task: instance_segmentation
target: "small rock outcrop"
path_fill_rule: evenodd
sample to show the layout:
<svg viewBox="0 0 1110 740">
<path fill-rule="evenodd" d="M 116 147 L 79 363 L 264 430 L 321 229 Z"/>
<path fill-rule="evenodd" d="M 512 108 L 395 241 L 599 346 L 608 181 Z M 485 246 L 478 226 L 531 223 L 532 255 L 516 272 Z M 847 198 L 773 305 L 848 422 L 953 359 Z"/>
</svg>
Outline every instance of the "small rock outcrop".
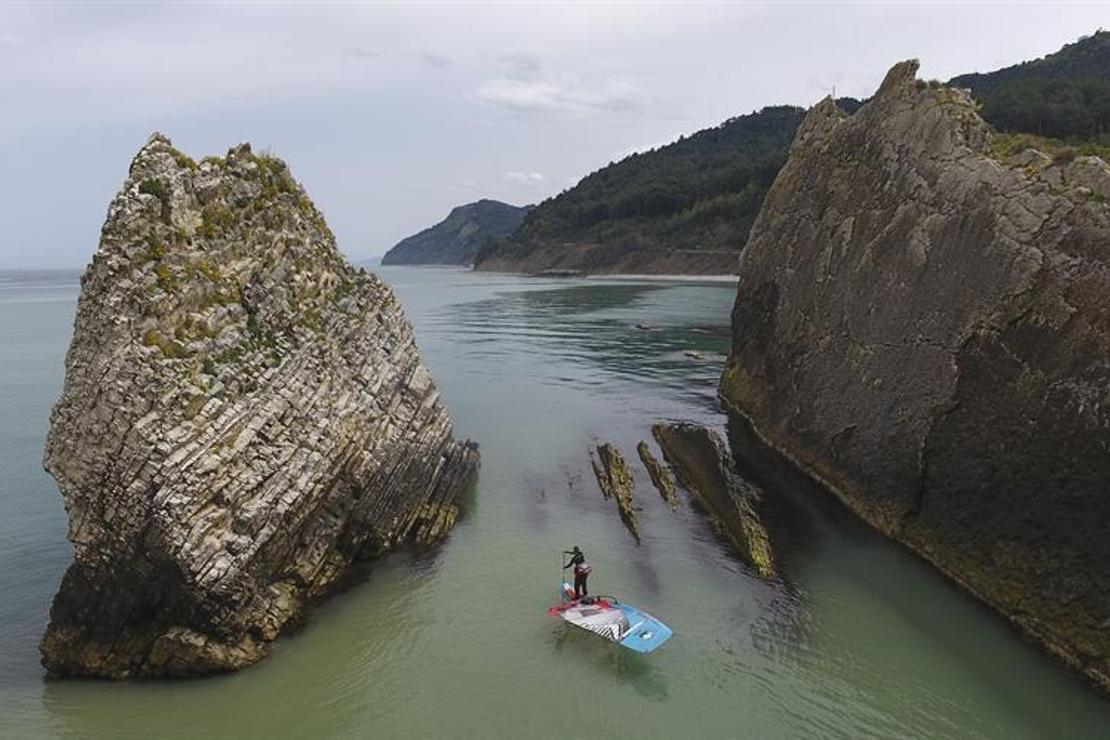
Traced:
<svg viewBox="0 0 1110 740">
<path fill-rule="evenodd" d="M 916 80 L 917 62 L 894 65 L 874 97 L 850 118 L 827 99 L 809 111 L 755 225 L 741 263 L 731 353 L 719 387 L 722 400 L 786 460 L 810 474 L 878 529 L 912 548 L 1068 663 L 1110 690 L 1110 436 L 1110 166 L 1095 157 L 1004 151 L 1006 141 L 981 120 L 969 92 Z"/>
<path fill-rule="evenodd" d="M 670 472 L 653 455 L 647 442 L 641 440 L 637 446 L 637 452 L 648 473 L 651 480 L 663 499 L 674 512 L 678 507 L 678 499 L 676 487 Z"/>
<path fill-rule="evenodd" d="M 626 462 L 617 448 L 609 442 L 596 446 L 596 456 L 591 455 L 591 463 L 599 486 L 605 498 L 615 500 L 620 518 L 628 530 L 639 544 L 640 538 L 636 514 L 633 504 L 634 480 Z"/>
<path fill-rule="evenodd" d="M 737 554 L 763 578 L 774 578 L 776 571 L 770 540 L 757 509 L 759 500 L 759 491 L 734 473 L 732 459 L 725 443 L 717 432 L 695 424 L 685 423 L 667 424 L 661 423 L 653 426 L 651 430 L 667 461 L 673 468 L 679 481 L 695 498 L 700 505 L 710 516 L 719 530 L 731 541 Z"/>
<path fill-rule="evenodd" d="M 269 643 L 313 601 L 329 593 L 347 574 L 353 561 L 408 543 L 433 543 L 450 529 L 458 513 L 456 499 L 477 470 L 477 448 L 453 439 L 450 417 L 416 349 L 412 330 L 391 290 L 374 276 L 344 261 L 324 220 L 282 161 L 242 146 L 196 163 L 157 134 L 135 156 L 123 188 L 110 205 L 99 247 L 84 275 L 62 395 L 53 410 L 44 463 L 62 490 L 75 556 L 54 601 L 41 647 L 44 665 L 53 676 L 183 676 L 238 669 L 262 658 Z"/>
</svg>

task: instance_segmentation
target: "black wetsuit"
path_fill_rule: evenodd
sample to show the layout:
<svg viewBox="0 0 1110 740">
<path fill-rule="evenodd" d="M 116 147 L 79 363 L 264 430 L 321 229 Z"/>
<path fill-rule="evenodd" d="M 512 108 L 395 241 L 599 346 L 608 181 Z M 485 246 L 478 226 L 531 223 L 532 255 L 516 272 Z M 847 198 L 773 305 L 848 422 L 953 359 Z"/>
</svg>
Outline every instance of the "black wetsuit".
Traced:
<svg viewBox="0 0 1110 740">
<path fill-rule="evenodd" d="M 576 553 L 566 552 L 572 555 L 570 562 L 564 566 L 564 570 L 574 565 L 574 590 L 576 599 L 580 599 L 588 595 L 587 584 L 588 573 L 583 573 L 579 572 L 578 566 L 586 562 L 584 554 L 580 551 Z"/>
</svg>

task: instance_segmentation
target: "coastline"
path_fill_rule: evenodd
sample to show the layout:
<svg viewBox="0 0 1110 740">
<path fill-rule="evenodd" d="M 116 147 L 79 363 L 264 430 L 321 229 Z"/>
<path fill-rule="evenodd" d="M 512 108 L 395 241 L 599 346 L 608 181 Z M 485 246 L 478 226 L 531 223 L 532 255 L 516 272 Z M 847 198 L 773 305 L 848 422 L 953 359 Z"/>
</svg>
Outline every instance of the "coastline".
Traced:
<svg viewBox="0 0 1110 740">
<path fill-rule="evenodd" d="M 470 266 L 446 264 L 392 264 L 390 265 L 378 265 L 369 269 L 374 270 L 382 268 L 401 268 L 434 269 L 458 272 L 472 272 L 525 278 L 539 280 L 569 280 L 580 279 L 640 282 L 688 282 L 734 284 L 738 279 L 737 274 L 700 274 L 668 273 L 664 274 L 642 273 L 600 273 L 576 275 L 552 275 L 513 271 L 480 270 Z"/>
</svg>

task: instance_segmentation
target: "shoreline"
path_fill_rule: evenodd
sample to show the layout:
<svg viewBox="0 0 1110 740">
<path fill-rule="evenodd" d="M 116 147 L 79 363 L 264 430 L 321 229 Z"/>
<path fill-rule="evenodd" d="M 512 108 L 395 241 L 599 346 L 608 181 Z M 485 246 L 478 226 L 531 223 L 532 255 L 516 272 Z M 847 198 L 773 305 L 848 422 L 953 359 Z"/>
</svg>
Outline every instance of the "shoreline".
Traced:
<svg viewBox="0 0 1110 740">
<path fill-rule="evenodd" d="M 648 282 L 694 282 L 732 284 L 738 282 L 739 276 L 735 274 L 659 273 L 598 273 L 578 275 L 550 275 L 513 271 L 479 270 L 471 266 L 444 264 L 394 264 L 392 265 L 379 265 L 366 269 L 397 268 L 432 269 L 450 271 L 519 277 L 540 280 L 602 280 Z"/>
<path fill-rule="evenodd" d="M 605 274 L 585 275 L 586 278 L 637 281 L 675 282 L 697 282 L 734 284 L 739 280 L 739 275 L 729 274 L 653 274 L 620 273 L 616 274 Z"/>
</svg>

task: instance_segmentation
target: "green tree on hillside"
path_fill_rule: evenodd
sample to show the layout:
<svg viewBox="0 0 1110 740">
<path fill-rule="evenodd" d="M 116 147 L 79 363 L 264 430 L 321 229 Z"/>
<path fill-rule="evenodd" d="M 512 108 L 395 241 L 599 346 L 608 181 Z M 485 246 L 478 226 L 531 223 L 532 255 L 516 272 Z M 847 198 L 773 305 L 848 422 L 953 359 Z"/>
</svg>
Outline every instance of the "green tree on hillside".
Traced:
<svg viewBox="0 0 1110 740">
<path fill-rule="evenodd" d="M 741 249 L 766 193 L 786 158 L 794 134 L 805 110 L 791 106 L 778 106 L 735 118 L 655 150 L 633 154 L 584 178 L 577 186 L 539 205 L 516 232 L 508 246 L 544 242 L 653 244 L 688 249 Z"/>
</svg>

